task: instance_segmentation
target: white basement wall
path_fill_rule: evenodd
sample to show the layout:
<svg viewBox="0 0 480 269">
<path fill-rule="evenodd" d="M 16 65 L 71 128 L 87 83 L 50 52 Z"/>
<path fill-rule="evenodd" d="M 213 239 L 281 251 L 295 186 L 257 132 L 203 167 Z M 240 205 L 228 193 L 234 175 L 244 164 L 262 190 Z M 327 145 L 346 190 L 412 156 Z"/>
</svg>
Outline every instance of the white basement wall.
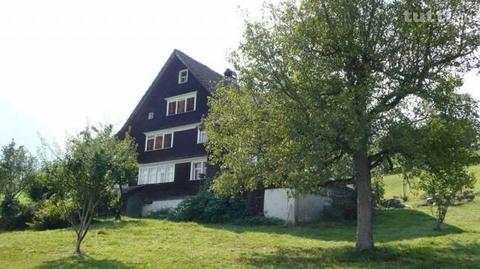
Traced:
<svg viewBox="0 0 480 269">
<path fill-rule="evenodd" d="M 153 201 L 151 204 L 147 204 L 142 207 L 142 216 L 147 216 L 151 214 L 152 213 L 166 209 L 173 209 L 177 207 L 178 205 L 183 199 L 171 199 L 169 200 L 161 200 Z"/>
</svg>

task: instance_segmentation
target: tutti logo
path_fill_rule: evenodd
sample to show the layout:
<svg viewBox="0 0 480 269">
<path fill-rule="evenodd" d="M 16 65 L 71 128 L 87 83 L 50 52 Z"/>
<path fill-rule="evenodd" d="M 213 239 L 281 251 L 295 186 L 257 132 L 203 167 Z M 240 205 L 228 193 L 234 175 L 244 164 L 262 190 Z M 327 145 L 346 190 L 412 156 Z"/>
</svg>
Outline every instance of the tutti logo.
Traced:
<svg viewBox="0 0 480 269">
<path fill-rule="evenodd" d="M 445 22 L 446 20 L 446 14 L 443 13 L 439 11 L 435 12 L 430 11 L 423 13 L 406 11 L 403 14 L 406 22 L 426 23 L 427 22 Z"/>
</svg>

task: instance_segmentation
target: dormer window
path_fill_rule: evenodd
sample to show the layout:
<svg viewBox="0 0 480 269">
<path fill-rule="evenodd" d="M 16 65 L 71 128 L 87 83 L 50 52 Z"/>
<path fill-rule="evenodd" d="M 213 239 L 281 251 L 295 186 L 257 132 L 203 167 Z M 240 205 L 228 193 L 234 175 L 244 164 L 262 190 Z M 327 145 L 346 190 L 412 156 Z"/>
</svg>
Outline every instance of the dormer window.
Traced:
<svg viewBox="0 0 480 269">
<path fill-rule="evenodd" d="M 178 80 L 178 84 L 182 84 L 187 82 L 188 80 L 188 69 L 184 69 L 179 71 Z"/>
<path fill-rule="evenodd" d="M 166 115 L 169 116 L 188 112 L 195 111 L 196 107 L 196 92 L 197 91 L 189 93 L 180 95 L 166 98 L 167 104 Z"/>
<path fill-rule="evenodd" d="M 150 120 L 154 118 L 154 112 L 149 112 L 148 115 L 148 120 Z"/>
</svg>

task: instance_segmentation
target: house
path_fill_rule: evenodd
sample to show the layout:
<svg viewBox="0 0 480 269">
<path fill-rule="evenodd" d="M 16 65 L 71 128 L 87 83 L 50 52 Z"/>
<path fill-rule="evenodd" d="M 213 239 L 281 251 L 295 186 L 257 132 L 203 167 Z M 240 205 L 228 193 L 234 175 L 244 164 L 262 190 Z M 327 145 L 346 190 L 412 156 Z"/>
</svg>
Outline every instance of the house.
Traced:
<svg viewBox="0 0 480 269">
<path fill-rule="evenodd" d="M 139 166 L 138 178 L 136 184 L 126 189 L 127 205 L 126 214 L 132 216 L 144 216 L 159 210 L 177 207 L 185 197 L 199 192 L 206 177 L 212 177 L 218 172 L 217 168 L 209 165 L 205 144 L 207 137 L 206 131 L 202 128 L 202 118 L 208 113 L 207 98 L 224 77 L 228 80 L 234 79 L 235 74 L 227 68 L 223 76 L 178 50 L 174 50 L 151 85 L 117 134 L 121 138 L 128 134 L 133 137 L 137 145 Z M 352 191 L 343 187 L 327 188 L 324 194 L 301 194 L 290 198 L 290 190 L 281 188 L 264 190 L 262 185 L 255 191 L 243 194 L 247 200 L 253 214 L 263 214 L 267 216 L 279 218 L 292 223 L 308 222 L 320 218 L 338 197 L 347 197 L 343 200 L 351 200 Z"/>
<path fill-rule="evenodd" d="M 127 214 L 134 215 L 146 215 L 162 209 L 176 207 L 186 196 L 194 194 L 199 191 L 206 176 L 211 176 L 216 173 L 215 167 L 209 166 L 207 162 L 207 154 L 204 145 L 207 139 L 206 133 L 202 126 L 202 119 L 207 113 L 207 98 L 217 84 L 223 76 L 178 50 L 174 50 L 153 82 L 118 133 L 118 137 L 124 137 L 126 133 L 133 137 L 138 147 L 139 174 L 136 186 L 131 186 L 126 190 L 127 202 Z M 232 73 L 226 71 L 226 76 Z"/>
</svg>

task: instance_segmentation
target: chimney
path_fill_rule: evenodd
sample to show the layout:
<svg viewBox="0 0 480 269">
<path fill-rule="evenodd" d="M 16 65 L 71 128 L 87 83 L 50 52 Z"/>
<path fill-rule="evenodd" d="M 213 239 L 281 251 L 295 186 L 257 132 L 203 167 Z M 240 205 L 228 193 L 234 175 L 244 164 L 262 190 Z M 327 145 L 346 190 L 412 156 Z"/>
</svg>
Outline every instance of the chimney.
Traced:
<svg viewBox="0 0 480 269">
<path fill-rule="evenodd" d="M 224 73 L 224 77 L 226 77 L 228 79 L 236 80 L 237 76 L 236 72 L 232 71 L 232 70 L 228 68 L 224 71 L 223 75 Z"/>
</svg>

